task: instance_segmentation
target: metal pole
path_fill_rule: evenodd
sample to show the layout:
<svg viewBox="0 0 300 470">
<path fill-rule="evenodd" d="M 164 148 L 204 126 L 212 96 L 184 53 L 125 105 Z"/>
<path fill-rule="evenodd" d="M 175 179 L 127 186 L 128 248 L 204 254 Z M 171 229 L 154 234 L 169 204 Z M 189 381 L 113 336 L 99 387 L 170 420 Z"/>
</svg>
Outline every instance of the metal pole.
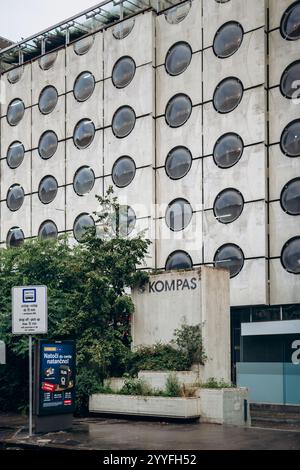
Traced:
<svg viewBox="0 0 300 470">
<path fill-rule="evenodd" d="M 33 336 L 29 335 L 29 437 L 31 437 L 33 435 L 32 430 L 32 337 Z"/>
</svg>

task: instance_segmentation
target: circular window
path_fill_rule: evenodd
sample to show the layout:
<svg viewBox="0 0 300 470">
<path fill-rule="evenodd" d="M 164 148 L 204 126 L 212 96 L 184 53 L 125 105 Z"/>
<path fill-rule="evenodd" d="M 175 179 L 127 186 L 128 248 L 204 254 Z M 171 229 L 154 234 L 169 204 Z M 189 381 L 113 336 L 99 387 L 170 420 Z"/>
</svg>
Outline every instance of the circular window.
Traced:
<svg viewBox="0 0 300 470">
<path fill-rule="evenodd" d="M 215 36 L 213 45 L 213 49 L 216 56 L 220 58 L 227 58 L 234 54 L 238 50 L 241 45 L 243 40 L 243 36 L 244 32 L 242 27 L 239 23 L 234 21 L 230 21 L 221 26 L 218 30 Z"/>
<path fill-rule="evenodd" d="M 234 244 L 225 244 L 217 250 L 214 259 L 214 263 L 215 267 L 217 267 L 229 269 L 231 279 L 232 278 L 238 275 L 242 269 L 244 264 L 244 255 L 240 247 Z"/>
<path fill-rule="evenodd" d="M 179 5 L 169 9 L 165 14 L 166 21 L 171 24 L 177 24 L 184 20 L 187 16 L 190 10 L 191 6 L 191 2 L 187 2 L 183 3 L 185 4 Z"/>
<path fill-rule="evenodd" d="M 281 257 L 281 261 L 284 268 L 289 272 L 293 274 L 300 274 L 300 237 L 294 237 L 287 242 L 284 246 L 282 250 Z"/>
<path fill-rule="evenodd" d="M 46 131 L 41 137 L 39 143 L 39 155 L 44 159 L 48 159 L 52 157 L 55 153 L 57 149 L 58 145 L 58 139 L 56 134 L 52 131 Z"/>
<path fill-rule="evenodd" d="M 25 151 L 24 147 L 22 143 L 18 141 L 14 141 L 9 147 L 7 153 L 7 162 L 8 166 L 12 169 L 15 169 L 19 167 L 23 161 L 25 155 Z"/>
<path fill-rule="evenodd" d="M 192 111 L 192 104 L 190 99 L 187 95 L 183 94 L 178 94 L 171 98 L 167 105 L 166 110 L 166 121 L 169 126 L 174 128 L 179 127 L 186 123 L 190 116 Z"/>
<path fill-rule="evenodd" d="M 280 199 L 283 210 L 287 213 L 291 215 L 300 215 L 300 178 L 295 178 L 287 183 L 284 187 L 282 191 Z"/>
<path fill-rule="evenodd" d="M 7 205 L 10 210 L 14 212 L 20 209 L 24 201 L 25 195 L 24 190 L 21 186 L 16 184 L 10 187 L 7 194 Z"/>
<path fill-rule="evenodd" d="M 73 138 L 74 143 L 78 149 L 84 149 L 88 147 L 92 142 L 94 138 L 95 134 L 95 127 L 93 122 L 89 119 L 83 119 L 75 126 Z"/>
<path fill-rule="evenodd" d="M 296 157 L 300 156 L 300 118 L 287 125 L 282 134 L 281 139 L 281 148 L 283 152 L 286 155 L 290 157 Z"/>
<path fill-rule="evenodd" d="M 132 131 L 135 125 L 136 117 L 134 110 L 128 106 L 123 106 L 118 109 L 115 113 L 113 117 L 112 124 L 112 128 L 115 136 L 119 138 L 123 138 L 129 135 Z"/>
<path fill-rule="evenodd" d="M 214 148 L 213 153 L 213 157 L 216 164 L 218 167 L 225 169 L 229 168 L 235 165 L 240 159 L 243 153 L 244 146 L 243 142 L 241 138 L 238 134 L 232 133 L 227 133 L 220 137 L 217 141 Z"/>
<path fill-rule="evenodd" d="M 38 237 L 42 240 L 56 239 L 58 235 L 58 230 L 56 224 L 52 221 L 48 220 L 48 221 L 43 222 L 40 227 L 38 233 Z"/>
<path fill-rule="evenodd" d="M 73 231 L 75 239 L 79 242 L 83 241 L 88 232 L 91 227 L 95 228 L 95 224 L 94 220 L 90 215 L 86 214 L 80 214 L 76 219 L 74 223 Z"/>
<path fill-rule="evenodd" d="M 229 2 L 231 0 L 214 0 L 218 3 L 220 3 L 220 4 Z"/>
<path fill-rule="evenodd" d="M 57 104 L 58 100 L 58 93 L 55 87 L 51 86 L 47 86 L 47 87 L 43 89 L 40 95 L 39 100 L 39 109 L 42 114 L 50 114 L 55 108 Z"/>
<path fill-rule="evenodd" d="M 280 28 L 282 36 L 286 39 L 292 41 L 296 40 L 300 38 L 300 3 L 298 0 L 288 8 L 283 15 Z"/>
<path fill-rule="evenodd" d="M 169 256 L 167 260 L 165 268 L 167 271 L 172 270 L 191 269 L 193 265 L 191 257 L 185 252 L 183 251 L 176 251 L 169 255 Z"/>
<path fill-rule="evenodd" d="M 115 233 L 121 236 L 125 237 L 129 235 L 133 230 L 136 224 L 136 215 L 134 211 L 131 207 L 124 205 L 120 205 L 116 213 L 116 220 L 113 228 L 114 228 Z"/>
<path fill-rule="evenodd" d="M 290 99 L 299 97 L 300 70 L 300 60 L 298 60 L 289 65 L 285 70 L 281 78 L 280 89 L 283 96 Z"/>
<path fill-rule="evenodd" d="M 123 39 L 129 35 L 133 28 L 136 21 L 132 18 L 125 21 L 123 21 L 114 26 L 112 32 L 114 38 L 119 40 Z"/>
<path fill-rule="evenodd" d="M 58 53 L 57 54 L 57 51 L 42 56 L 39 60 L 39 65 L 42 70 L 49 70 L 54 64 L 57 58 Z"/>
<path fill-rule="evenodd" d="M 8 123 L 12 126 L 16 126 L 22 119 L 24 115 L 25 111 L 25 106 L 22 100 L 20 99 L 15 99 L 9 104 L 7 112 L 7 119 Z"/>
<path fill-rule="evenodd" d="M 115 163 L 112 170 L 112 177 L 114 184 L 118 187 L 123 188 L 129 185 L 133 180 L 135 176 L 136 170 L 136 166 L 134 160 L 128 156 L 121 156 Z"/>
<path fill-rule="evenodd" d="M 213 102 L 215 108 L 218 112 L 223 114 L 228 113 L 234 110 L 238 106 L 241 101 L 243 94 L 243 86 L 240 80 L 233 77 L 229 77 L 220 82 L 216 89 L 214 93 Z"/>
<path fill-rule="evenodd" d="M 83 55 L 87 53 L 91 48 L 94 42 L 94 38 L 93 36 L 89 36 L 84 38 L 83 38 L 75 43 L 74 43 L 73 47 L 74 51 L 77 55 Z"/>
<path fill-rule="evenodd" d="M 21 246 L 24 242 L 24 234 L 22 230 L 18 227 L 14 227 L 10 229 L 7 235 L 6 243 L 8 248 L 13 248 Z"/>
<path fill-rule="evenodd" d="M 218 194 L 215 200 L 214 205 L 214 214 L 217 220 L 222 223 L 227 224 L 232 222 L 239 218 L 243 210 L 244 204 L 244 200 L 242 194 L 238 191 L 234 189 L 227 189 Z"/>
<path fill-rule="evenodd" d="M 190 63 L 192 58 L 192 52 L 191 48 L 188 43 L 184 42 L 179 42 L 172 46 L 169 50 L 166 57 L 165 64 L 166 71 L 171 75 L 174 76 L 178 75 L 182 73 L 186 70 Z"/>
<path fill-rule="evenodd" d="M 175 232 L 183 230 L 188 226 L 192 218 L 192 208 L 190 204 L 187 200 L 178 198 L 170 203 L 167 209 L 165 218 L 167 226 L 173 231 Z"/>
<path fill-rule="evenodd" d="M 166 172 L 168 176 L 172 179 L 176 180 L 184 177 L 189 171 L 191 167 L 192 163 L 192 157 L 191 153 L 187 148 L 182 146 L 178 146 L 171 150 L 168 155 L 166 160 L 165 167 Z"/>
<path fill-rule="evenodd" d="M 23 74 L 24 70 L 24 69 L 23 65 L 22 67 L 15 68 L 9 71 L 7 75 L 7 79 L 10 84 L 14 84 L 18 82 L 21 78 Z"/>
<path fill-rule="evenodd" d="M 123 88 L 130 84 L 130 83 L 134 77 L 136 69 L 136 65 L 133 59 L 128 56 L 126 56 L 119 59 L 115 64 L 113 68 L 112 75 L 112 82 L 116 88 Z"/>
<path fill-rule="evenodd" d="M 94 91 L 95 87 L 95 79 L 91 72 L 84 72 L 79 75 L 75 81 L 74 86 L 74 95 L 76 99 L 80 102 L 86 101 L 89 97 L 90 98 Z"/>
<path fill-rule="evenodd" d="M 83 196 L 91 191 L 94 185 L 95 181 L 95 175 L 92 169 L 91 168 L 86 166 L 87 167 L 81 167 L 81 168 L 77 170 L 76 175 L 75 173 L 73 184 L 74 190 L 79 196 Z"/>
<path fill-rule="evenodd" d="M 58 184 L 56 179 L 52 176 L 45 176 L 40 183 L 38 193 L 40 199 L 43 204 L 48 204 L 52 202 L 55 198 L 57 194 L 58 190 Z"/>
</svg>

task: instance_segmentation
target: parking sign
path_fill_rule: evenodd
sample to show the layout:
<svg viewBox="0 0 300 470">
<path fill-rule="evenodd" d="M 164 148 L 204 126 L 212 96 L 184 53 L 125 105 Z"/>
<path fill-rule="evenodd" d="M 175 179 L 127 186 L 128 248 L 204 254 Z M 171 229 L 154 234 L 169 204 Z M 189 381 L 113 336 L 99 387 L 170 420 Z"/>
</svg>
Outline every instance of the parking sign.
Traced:
<svg viewBox="0 0 300 470">
<path fill-rule="evenodd" d="M 22 287 L 14 287 L 12 290 L 12 333 L 17 335 L 24 334 L 32 335 L 33 334 L 44 334 L 48 332 L 47 317 L 47 286 L 24 286 Z"/>
</svg>

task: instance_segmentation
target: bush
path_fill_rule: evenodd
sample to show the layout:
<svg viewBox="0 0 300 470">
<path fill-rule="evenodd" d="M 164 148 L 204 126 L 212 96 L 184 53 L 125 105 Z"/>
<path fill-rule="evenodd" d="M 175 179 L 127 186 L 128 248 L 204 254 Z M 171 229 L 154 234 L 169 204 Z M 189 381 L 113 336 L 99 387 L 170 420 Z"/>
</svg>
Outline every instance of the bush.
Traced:
<svg viewBox="0 0 300 470">
<path fill-rule="evenodd" d="M 176 375 L 174 374 L 169 374 L 169 376 L 167 378 L 166 384 L 165 395 L 169 397 L 177 397 L 182 396 L 182 388 L 180 384 Z"/>
<path fill-rule="evenodd" d="M 209 378 L 206 383 L 200 384 L 201 389 L 202 388 L 213 389 L 233 388 L 236 386 L 230 383 L 226 383 L 223 379 L 218 381 L 217 379 L 213 378 Z"/>
<path fill-rule="evenodd" d="M 202 327 L 200 324 L 194 325 L 188 325 L 184 323 L 180 328 L 175 330 L 174 335 L 174 339 L 172 342 L 178 349 L 181 353 L 181 354 L 186 355 L 188 361 L 190 365 L 195 364 L 204 364 L 207 358 L 205 352 L 203 344 L 202 333 Z"/>
<path fill-rule="evenodd" d="M 182 370 L 188 370 L 191 365 L 187 355 L 175 349 L 172 345 L 168 344 L 165 345 L 158 343 L 153 346 L 140 347 L 132 354 L 128 370 L 131 375 L 136 375 L 141 370 L 147 370 L 160 371 L 167 370 L 171 371 Z"/>
<path fill-rule="evenodd" d="M 149 396 L 154 395 L 154 391 L 151 388 L 144 380 L 140 379 L 136 379 L 132 378 L 133 379 L 127 379 L 119 392 L 122 395 L 136 395 Z"/>
</svg>

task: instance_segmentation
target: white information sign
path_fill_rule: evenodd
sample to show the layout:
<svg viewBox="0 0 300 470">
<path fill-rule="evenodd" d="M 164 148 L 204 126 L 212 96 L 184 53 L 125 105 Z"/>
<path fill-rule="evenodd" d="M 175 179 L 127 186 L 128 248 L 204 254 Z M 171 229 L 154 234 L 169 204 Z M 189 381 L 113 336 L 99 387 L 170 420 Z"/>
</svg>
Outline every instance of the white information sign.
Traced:
<svg viewBox="0 0 300 470">
<path fill-rule="evenodd" d="M 33 334 L 46 334 L 48 330 L 47 299 L 47 286 L 24 286 L 22 287 L 16 287 L 12 288 L 12 333 L 17 335 L 24 334 L 32 335 Z"/>
</svg>

